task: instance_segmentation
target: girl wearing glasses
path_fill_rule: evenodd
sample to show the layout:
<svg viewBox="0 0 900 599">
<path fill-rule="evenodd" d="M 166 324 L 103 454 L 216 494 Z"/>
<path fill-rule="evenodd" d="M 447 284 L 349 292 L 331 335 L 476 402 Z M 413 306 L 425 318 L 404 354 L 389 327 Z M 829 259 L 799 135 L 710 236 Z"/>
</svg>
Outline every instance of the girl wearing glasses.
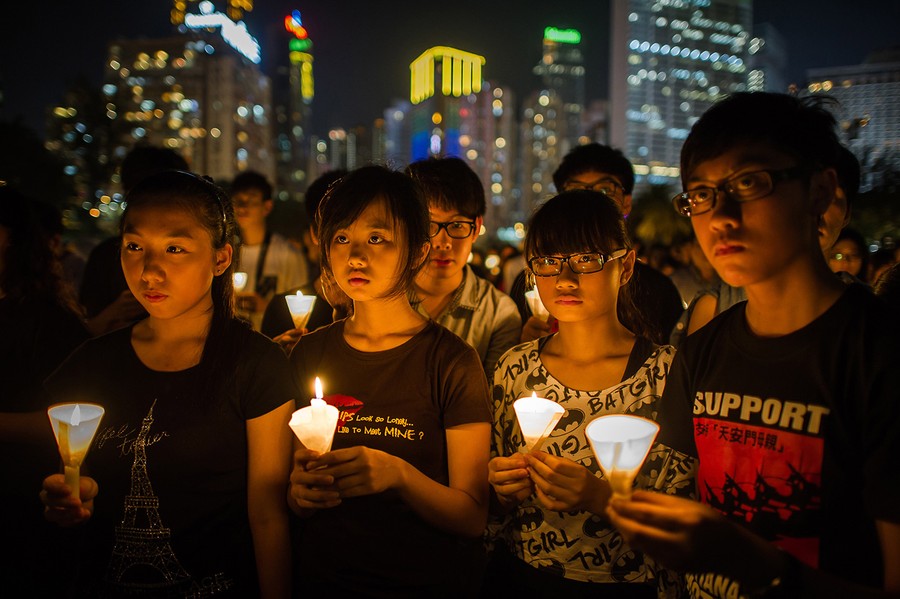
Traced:
<svg viewBox="0 0 900 599">
<path fill-rule="evenodd" d="M 599 590 L 604 597 L 665 597 L 679 595 L 681 579 L 629 547 L 603 514 L 612 490 L 602 476 L 585 434 L 585 426 L 596 417 L 609 414 L 630 414 L 654 419 L 675 349 L 670 346 L 655 346 L 644 335 L 645 328 L 630 299 L 628 283 L 636 263 L 620 209 L 613 199 L 599 193 L 581 190 L 565 192 L 549 200 L 531 218 L 525 245 L 529 274 L 533 277 L 544 305 L 559 322 L 558 333 L 516 346 L 501 357 L 494 375 L 494 418 L 489 480 L 496 500 L 491 535 L 496 542 L 489 572 L 490 584 L 500 584 L 512 596 L 509 585 L 538 596 L 596 596 Z M 665 446 L 666 430 L 692 426 L 689 413 L 675 422 L 661 422 L 660 434 L 636 480 L 636 486 L 691 497 L 695 464 L 689 449 Z M 567 412 L 538 449 L 527 452 L 513 407 L 515 399 L 533 394 L 558 402 Z"/>
<path fill-rule="evenodd" d="M 472 597 L 480 582 L 483 533 L 487 516 L 488 485 L 485 476 L 489 457 L 490 413 L 487 382 L 477 353 L 459 337 L 415 311 L 406 296 L 429 254 L 428 211 L 418 186 L 409 176 L 371 165 L 350 173 L 321 204 L 318 213 L 323 268 L 353 302 L 352 316 L 302 337 L 290 357 L 307 397 L 312 397 L 315 377 L 322 380 L 325 401 L 341 410 L 332 450 L 321 455 L 297 443 L 290 483 L 290 504 L 302 519 L 297 529 L 298 588 L 305 593 L 327 592 L 335 596 Z"/>
</svg>

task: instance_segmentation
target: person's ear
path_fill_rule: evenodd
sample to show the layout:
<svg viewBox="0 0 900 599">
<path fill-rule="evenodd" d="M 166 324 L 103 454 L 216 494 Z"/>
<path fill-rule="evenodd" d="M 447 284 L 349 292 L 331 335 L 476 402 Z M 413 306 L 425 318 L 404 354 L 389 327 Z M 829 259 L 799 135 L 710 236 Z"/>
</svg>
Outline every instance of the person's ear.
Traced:
<svg viewBox="0 0 900 599">
<path fill-rule="evenodd" d="M 620 286 L 627 284 L 633 276 L 636 257 L 636 252 L 632 248 L 622 259 L 622 266 L 619 283 Z"/>
<path fill-rule="evenodd" d="M 476 241 L 480 234 L 484 220 L 483 216 L 479 216 L 475 218 L 475 224 L 473 232 L 473 237 Z"/>
<path fill-rule="evenodd" d="M 263 214 L 267 217 L 272 211 L 274 207 L 274 202 L 271 198 L 264 200 L 263 205 Z"/>
<path fill-rule="evenodd" d="M 823 215 L 835 200 L 838 187 L 838 180 L 835 168 L 826 168 L 812 174 L 810 181 L 810 196 L 812 213 L 817 217 Z M 849 209 L 845 218 L 849 219 Z"/>
<path fill-rule="evenodd" d="M 216 250 L 215 257 L 216 259 L 214 272 L 216 276 L 220 275 L 225 272 L 232 263 L 233 251 L 233 246 L 230 244 L 226 244 L 221 248 Z"/>
<path fill-rule="evenodd" d="M 625 194 L 623 198 L 621 206 L 623 216 L 627 217 L 630 213 L 632 208 L 632 194 Z"/>
</svg>

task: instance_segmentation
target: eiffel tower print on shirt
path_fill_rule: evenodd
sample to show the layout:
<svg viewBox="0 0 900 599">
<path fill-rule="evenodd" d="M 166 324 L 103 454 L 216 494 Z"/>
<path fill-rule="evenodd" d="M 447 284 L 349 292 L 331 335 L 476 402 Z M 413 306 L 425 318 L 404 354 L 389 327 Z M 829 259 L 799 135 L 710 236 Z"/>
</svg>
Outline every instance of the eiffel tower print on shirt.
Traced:
<svg viewBox="0 0 900 599">
<path fill-rule="evenodd" d="M 107 588 L 115 595 L 126 594 L 163 594 L 168 597 L 208 597 L 228 590 L 233 584 L 222 575 L 205 578 L 200 585 L 181 565 L 170 544 L 171 530 L 164 525 L 158 511 L 159 499 L 155 496 L 147 471 L 147 441 L 153 420 L 154 401 L 142 422 L 141 429 L 134 443 L 134 459 L 131 471 L 131 491 L 125 498 L 125 509 L 122 521 L 115 529 L 115 543 L 107 570 L 106 579 Z"/>
</svg>

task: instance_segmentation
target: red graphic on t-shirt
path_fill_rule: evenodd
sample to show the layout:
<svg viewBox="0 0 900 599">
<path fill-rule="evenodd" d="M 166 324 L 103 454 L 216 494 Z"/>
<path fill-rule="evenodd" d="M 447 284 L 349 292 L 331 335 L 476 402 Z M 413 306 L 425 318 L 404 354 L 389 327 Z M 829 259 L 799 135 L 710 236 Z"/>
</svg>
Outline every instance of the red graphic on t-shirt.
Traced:
<svg viewBox="0 0 900 599">
<path fill-rule="evenodd" d="M 337 394 L 328 395 L 323 398 L 327 403 L 339 409 L 338 429 L 345 426 L 351 420 L 353 415 L 357 413 L 364 405 L 361 401 L 354 397 Z"/>
<path fill-rule="evenodd" d="M 821 506 L 821 480 L 824 439 L 788 431 L 708 418 L 695 418 L 695 439 L 701 460 L 698 475 L 698 484 L 702 501 L 710 505 L 814 567 L 818 564 L 819 531 L 816 524 Z"/>
</svg>

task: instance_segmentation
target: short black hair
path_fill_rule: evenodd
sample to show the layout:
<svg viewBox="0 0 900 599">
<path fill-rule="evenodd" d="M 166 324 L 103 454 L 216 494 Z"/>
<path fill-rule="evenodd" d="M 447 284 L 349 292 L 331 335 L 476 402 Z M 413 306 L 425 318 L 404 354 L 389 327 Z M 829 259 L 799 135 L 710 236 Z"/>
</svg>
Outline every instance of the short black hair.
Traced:
<svg viewBox="0 0 900 599">
<path fill-rule="evenodd" d="M 835 167 L 837 174 L 838 182 L 846 197 L 848 209 L 851 207 L 858 194 L 859 190 L 861 175 L 860 163 L 856 157 L 846 146 L 840 145 L 839 148 L 838 158 Z"/>
<path fill-rule="evenodd" d="M 332 273 L 331 254 L 332 241 L 336 232 L 352 223 L 373 202 L 384 201 L 394 229 L 404 241 L 403 264 L 400 265 L 399 276 L 391 296 L 403 295 L 410 289 L 416 276 L 427 261 L 419 260 L 422 247 L 430 247 L 428 231 L 430 218 L 421 189 L 411 177 L 406 174 L 378 165 L 357 168 L 341 179 L 319 204 L 317 219 L 323 272 Z"/>
<path fill-rule="evenodd" d="M 343 169 L 335 169 L 327 172 L 316 178 L 308 187 L 304 196 L 304 207 L 309 226 L 315 230 L 316 226 L 316 216 L 319 204 L 333 185 L 349 172 Z"/>
<path fill-rule="evenodd" d="M 750 144 L 765 144 L 794 158 L 799 166 L 812 170 L 838 165 L 839 147 L 835 118 L 825 107 L 835 103 L 832 98 L 821 96 L 799 98 L 793 95 L 765 92 L 742 92 L 731 95 L 711 106 L 693 126 L 682 148 L 681 155 L 681 183 L 686 183 L 698 165 L 722 155 L 734 147 Z"/>
<path fill-rule="evenodd" d="M 557 191 L 562 191 L 566 182 L 573 177 L 588 171 L 597 171 L 610 174 L 620 182 L 624 189 L 626 195 L 630 195 L 634 188 L 634 176 L 633 165 L 620 150 L 596 142 L 576 147 L 563 157 L 562 162 L 553 174 L 553 181 Z"/>
<path fill-rule="evenodd" d="M 454 157 L 430 158 L 412 163 L 407 167 L 407 171 L 421 186 L 427 202 L 443 210 L 454 211 L 470 218 L 482 217 L 486 210 L 485 192 L 482 183 L 478 176 L 464 160 Z"/>
<path fill-rule="evenodd" d="M 147 177 L 160 172 L 171 170 L 188 171 L 189 167 L 187 160 L 173 149 L 149 145 L 138 145 L 127 153 L 120 167 L 120 172 L 122 187 L 126 193 L 141 181 Z"/>
<path fill-rule="evenodd" d="M 264 201 L 272 200 L 273 195 L 273 188 L 264 175 L 258 172 L 249 170 L 240 173 L 234 178 L 230 186 L 230 192 L 233 194 L 240 191 L 257 190 L 261 192 Z"/>
</svg>

